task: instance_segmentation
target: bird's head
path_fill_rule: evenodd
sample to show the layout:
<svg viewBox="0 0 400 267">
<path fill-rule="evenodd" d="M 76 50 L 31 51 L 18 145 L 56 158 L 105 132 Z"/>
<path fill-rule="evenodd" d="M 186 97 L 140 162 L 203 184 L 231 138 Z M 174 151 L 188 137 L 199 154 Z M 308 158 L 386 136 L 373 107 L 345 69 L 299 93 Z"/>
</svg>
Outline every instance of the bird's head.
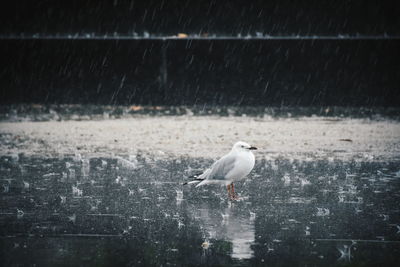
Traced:
<svg viewBox="0 0 400 267">
<path fill-rule="evenodd" d="M 232 149 L 234 150 L 241 151 L 257 150 L 257 148 L 250 145 L 245 142 L 240 141 L 236 143 L 235 143 Z"/>
</svg>

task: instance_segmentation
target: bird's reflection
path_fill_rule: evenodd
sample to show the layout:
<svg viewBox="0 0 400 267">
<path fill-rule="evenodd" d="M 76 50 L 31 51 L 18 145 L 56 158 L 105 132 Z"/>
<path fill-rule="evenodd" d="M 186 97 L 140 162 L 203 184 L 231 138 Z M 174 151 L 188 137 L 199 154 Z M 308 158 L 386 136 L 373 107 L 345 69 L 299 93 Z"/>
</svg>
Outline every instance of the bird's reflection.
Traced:
<svg viewBox="0 0 400 267">
<path fill-rule="evenodd" d="M 231 254 L 231 257 L 237 259 L 249 259 L 253 257 L 253 251 L 251 247 L 255 240 L 255 229 L 254 225 L 255 213 L 249 211 L 247 205 L 242 203 L 232 203 L 217 205 L 209 203 L 203 203 L 200 207 L 195 205 L 188 205 L 189 212 L 199 224 L 200 228 L 203 230 L 204 238 L 210 242 L 210 248 L 217 246 L 217 243 L 224 247 L 229 249 L 228 253 Z"/>
</svg>

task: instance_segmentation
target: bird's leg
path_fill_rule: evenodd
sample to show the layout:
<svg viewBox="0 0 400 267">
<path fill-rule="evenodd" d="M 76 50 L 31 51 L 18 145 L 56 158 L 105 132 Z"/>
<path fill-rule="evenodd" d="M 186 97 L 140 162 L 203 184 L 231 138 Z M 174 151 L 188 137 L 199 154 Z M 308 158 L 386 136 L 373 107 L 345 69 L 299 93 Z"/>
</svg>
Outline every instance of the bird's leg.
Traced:
<svg viewBox="0 0 400 267">
<path fill-rule="evenodd" d="M 236 194 L 235 196 L 234 187 L 233 183 L 232 183 L 228 185 L 227 184 L 228 196 L 230 200 L 238 200 L 239 198 Z"/>
<path fill-rule="evenodd" d="M 232 196 L 231 198 L 234 200 L 239 200 L 239 198 L 235 193 L 234 189 L 234 185 L 232 182 L 231 186 Z"/>
<path fill-rule="evenodd" d="M 228 184 L 227 186 L 228 196 L 230 200 L 232 197 L 231 188 L 231 184 Z"/>
</svg>

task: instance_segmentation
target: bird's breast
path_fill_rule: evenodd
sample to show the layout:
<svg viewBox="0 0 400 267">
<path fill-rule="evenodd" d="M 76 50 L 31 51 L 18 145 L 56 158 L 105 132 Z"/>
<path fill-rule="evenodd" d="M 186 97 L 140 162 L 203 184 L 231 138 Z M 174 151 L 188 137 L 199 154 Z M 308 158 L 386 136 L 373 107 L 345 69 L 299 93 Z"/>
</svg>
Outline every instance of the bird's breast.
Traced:
<svg viewBox="0 0 400 267">
<path fill-rule="evenodd" d="M 238 159 L 236 160 L 234 169 L 226 176 L 230 180 L 239 180 L 243 178 L 249 174 L 253 168 L 255 163 L 255 158 L 253 154 L 254 153 L 244 153 L 239 155 Z"/>
</svg>

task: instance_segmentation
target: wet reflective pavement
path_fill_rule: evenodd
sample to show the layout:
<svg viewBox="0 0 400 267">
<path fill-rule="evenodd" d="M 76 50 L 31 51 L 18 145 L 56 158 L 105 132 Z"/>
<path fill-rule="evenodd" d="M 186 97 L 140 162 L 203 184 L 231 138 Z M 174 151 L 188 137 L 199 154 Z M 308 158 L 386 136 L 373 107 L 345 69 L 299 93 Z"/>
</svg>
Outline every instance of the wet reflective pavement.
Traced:
<svg viewBox="0 0 400 267">
<path fill-rule="evenodd" d="M 37 265 L 93 266 L 104 265 L 127 266 L 150 265 L 238 265 L 310 266 L 333 265 L 370 265 L 395 266 L 399 260 L 400 240 L 400 161 L 396 159 L 386 162 L 352 160 L 346 161 L 330 160 L 258 159 L 249 179 L 235 186 L 242 200 L 233 203 L 228 201 L 226 189 L 217 185 L 211 185 L 198 188 L 182 184 L 190 176 L 212 163 L 209 159 L 181 157 L 168 160 L 135 155 L 105 158 L 87 158 L 78 154 L 53 158 L 20 155 L 0 157 L 1 188 L 0 193 L 0 237 L 2 266 Z"/>
</svg>

